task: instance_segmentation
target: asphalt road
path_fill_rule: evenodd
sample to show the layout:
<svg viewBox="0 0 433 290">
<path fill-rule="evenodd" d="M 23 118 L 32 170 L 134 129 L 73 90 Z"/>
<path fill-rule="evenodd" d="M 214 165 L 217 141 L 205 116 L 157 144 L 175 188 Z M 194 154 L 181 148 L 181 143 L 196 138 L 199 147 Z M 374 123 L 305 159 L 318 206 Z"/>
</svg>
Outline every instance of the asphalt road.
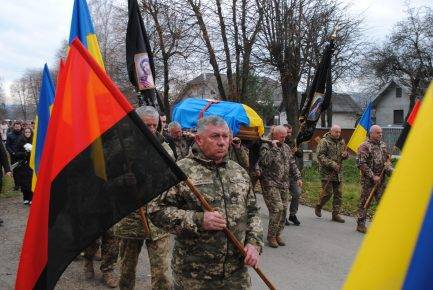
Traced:
<svg viewBox="0 0 433 290">
<path fill-rule="evenodd" d="M 312 208 L 301 206 L 298 215 L 302 224 L 298 227 L 292 225 L 285 228 L 283 237 L 287 245 L 276 249 L 265 247 L 262 257 L 261 269 L 275 285 L 277 289 L 298 290 L 310 290 L 340 289 L 343 283 L 364 235 L 355 232 L 355 222 L 353 218 L 346 217 L 346 224 L 340 224 L 330 221 L 330 213 L 324 211 L 322 219 L 315 217 Z M 4 290 L 13 289 L 23 234 L 27 218 L 28 208 L 23 206 L 19 197 L 0 199 L 0 215 L 6 223 L 0 228 L 0 289 Z M 61 278 L 56 288 L 68 290 L 108 289 L 103 286 L 100 280 L 101 274 L 96 270 L 97 276 L 94 281 L 86 281 L 82 274 L 82 260 L 76 260 L 70 265 Z M 137 271 L 137 280 L 136 289 L 149 289 L 149 270 L 147 260 L 147 251 L 143 248 Z M 253 285 L 253 289 L 266 289 L 266 287 L 255 272 L 250 270 Z M 268 214 L 266 207 L 259 195 L 259 201 L 262 208 L 261 213 L 266 233 Z M 100 265 L 97 261 L 95 269 Z"/>
</svg>

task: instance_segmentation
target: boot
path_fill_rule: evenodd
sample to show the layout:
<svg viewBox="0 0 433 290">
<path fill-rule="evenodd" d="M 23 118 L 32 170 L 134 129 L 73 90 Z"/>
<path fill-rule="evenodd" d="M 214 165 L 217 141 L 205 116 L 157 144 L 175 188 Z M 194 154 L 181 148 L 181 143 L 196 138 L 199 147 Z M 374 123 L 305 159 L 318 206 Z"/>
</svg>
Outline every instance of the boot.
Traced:
<svg viewBox="0 0 433 290">
<path fill-rule="evenodd" d="M 315 215 L 318 217 L 322 217 L 321 211 L 321 207 L 320 205 L 316 205 L 315 210 Z"/>
<path fill-rule="evenodd" d="M 93 262 L 92 260 L 88 260 L 86 259 L 84 263 L 84 272 L 85 278 L 89 280 L 90 279 L 94 278 L 95 273 L 94 272 Z"/>
<path fill-rule="evenodd" d="M 275 236 L 268 236 L 267 241 L 268 239 L 268 245 L 273 248 L 277 248 L 279 245 L 277 241 Z"/>
<path fill-rule="evenodd" d="M 296 215 L 290 215 L 289 217 L 289 221 L 293 222 L 294 224 L 294 225 L 298 226 L 300 225 L 300 221 L 298 220 Z"/>
<path fill-rule="evenodd" d="M 3 221 L 0 217 L 0 227 L 3 223 Z"/>
<path fill-rule="evenodd" d="M 332 221 L 334 221 L 340 223 L 345 223 L 345 221 L 339 214 L 335 213 L 333 213 L 332 216 Z"/>
<path fill-rule="evenodd" d="M 367 229 L 365 225 L 357 225 L 356 231 L 357 231 L 364 234 L 367 232 Z"/>
<path fill-rule="evenodd" d="M 110 288 L 116 288 L 118 286 L 118 282 L 116 278 L 114 276 L 112 271 L 107 271 L 109 272 L 103 272 L 102 278 L 105 285 Z"/>
<path fill-rule="evenodd" d="M 277 236 L 276 239 L 277 244 L 280 246 L 285 246 L 286 244 L 285 243 L 280 236 Z"/>
</svg>

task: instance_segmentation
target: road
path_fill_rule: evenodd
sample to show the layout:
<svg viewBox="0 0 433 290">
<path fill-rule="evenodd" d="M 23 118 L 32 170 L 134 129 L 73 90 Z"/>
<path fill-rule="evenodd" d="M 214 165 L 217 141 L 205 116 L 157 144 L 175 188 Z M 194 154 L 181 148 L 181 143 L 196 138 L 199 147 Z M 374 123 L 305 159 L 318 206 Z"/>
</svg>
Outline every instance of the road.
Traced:
<svg viewBox="0 0 433 290">
<path fill-rule="evenodd" d="M 298 216 L 302 224 L 298 227 L 293 225 L 286 227 L 283 233 L 283 237 L 287 245 L 276 249 L 265 247 L 262 257 L 261 268 L 278 289 L 291 290 L 316 290 L 339 289 L 343 284 L 359 246 L 363 238 L 362 234 L 355 232 L 355 222 L 354 218 L 346 217 L 346 224 L 340 224 L 330 221 L 331 213 L 323 212 L 323 218 L 316 218 L 312 209 L 301 205 Z M 28 212 L 28 208 L 22 205 L 20 197 L 0 198 L 0 216 L 4 219 L 4 224 L 0 229 L 0 290 L 13 289 L 21 244 Z M 61 278 L 56 288 L 68 290 L 108 289 L 103 286 L 100 280 L 101 275 L 98 270 L 96 280 L 89 282 L 84 279 L 82 273 L 82 260 L 76 260 L 70 265 Z M 147 259 L 147 252 L 144 247 L 137 270 L 137 280 L 136 289 L 149 289 L 149 273 Z M 250 271 L 253 285 L 253 289 L 267 289 L 254 271 Z M 260 195 L 259 202 L 261 206 L 261 214 L 266 231 L 268 219 L 268 213 Z"/>
</svg>

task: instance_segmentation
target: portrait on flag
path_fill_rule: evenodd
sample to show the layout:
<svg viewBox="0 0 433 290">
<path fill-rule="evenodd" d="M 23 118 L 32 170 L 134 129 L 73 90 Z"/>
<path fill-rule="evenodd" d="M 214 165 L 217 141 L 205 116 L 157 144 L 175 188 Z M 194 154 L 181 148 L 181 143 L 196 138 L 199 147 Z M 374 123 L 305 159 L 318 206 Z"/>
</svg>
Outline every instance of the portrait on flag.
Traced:
<svg viewBox="0 0 433 290">
<path fill-rule="evenodd" d="M 137 82 L 139 90 L 153 89 L 155 86 L 153 79 L 152 71 L 150 66 L 150 62 L 148 53 L 139 53 L 134 56 L 134 61 L 135 65 Z"/>
</svg>

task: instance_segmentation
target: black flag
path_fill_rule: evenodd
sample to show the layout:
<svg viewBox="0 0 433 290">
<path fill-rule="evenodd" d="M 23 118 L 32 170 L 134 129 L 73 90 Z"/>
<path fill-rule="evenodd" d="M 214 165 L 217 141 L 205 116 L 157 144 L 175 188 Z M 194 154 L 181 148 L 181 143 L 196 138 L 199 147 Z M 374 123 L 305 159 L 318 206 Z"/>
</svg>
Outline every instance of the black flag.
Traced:
<svg viewBox="0 0 433 290">
<path fill-rule="evenodd" d="M 138 4 L 136 0 L 128 0 L 128 11 L 129 17 L 126 35 L 126 59 L 129 78 L 131 82 L 140 93 L 147 105 L 154 105 L 154 100 L 156 96 L 158 102 L 158 106 L 163 110 L 163 105 L 161 100 L 155 93 L 155 69 L 152 51 L 146 30 L 140 13 Z"/>
<path fill-rule="evenodd" d="M 332 86 L 331 63 L 332 55 L 334 51 L 334 41 L 335 37 L 333 36 L 330 41 L 330 42 L 326 47 L 321 61 L 316 71 L 314 78 L 304 105 L 301 110 L 299 118 L 300 124 L 300 130 L 297 139 L 297 144 L 310 140 L 313 135 L 318 120 L 319 120 L 321 113 L 326 110 L 331 102 L 332 92 Z"/>
</svg>

